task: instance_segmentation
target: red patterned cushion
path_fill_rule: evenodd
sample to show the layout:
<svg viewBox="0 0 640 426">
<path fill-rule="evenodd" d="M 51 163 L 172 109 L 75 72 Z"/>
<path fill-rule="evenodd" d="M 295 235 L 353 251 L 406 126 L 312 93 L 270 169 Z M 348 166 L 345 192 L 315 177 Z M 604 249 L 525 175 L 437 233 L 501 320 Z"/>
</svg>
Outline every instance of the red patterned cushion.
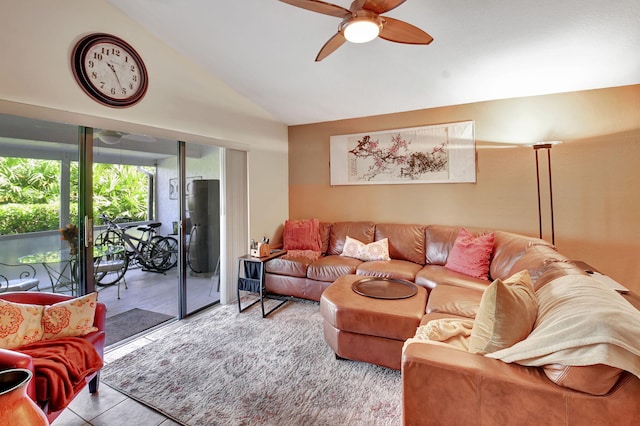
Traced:
<svg viewBox="0 0 640 426">
<path fill-rule="evenodd" d="M 310 250 L 319 252 L 321 249 L 321 244 L 318 219 L 305 219 L 303 220 L 286 220 L 285 222 L 283 236 L 283 250 Z"/>
<path fill-rule="evenodd" d="M 488 280 L 489 266 L 494 244 L 494 233 L 490 233 L 476 237 L 464 228 L 461 228 L 447 259 L 445 268 L 476 278 L 484 280 Z"/>
</svg>

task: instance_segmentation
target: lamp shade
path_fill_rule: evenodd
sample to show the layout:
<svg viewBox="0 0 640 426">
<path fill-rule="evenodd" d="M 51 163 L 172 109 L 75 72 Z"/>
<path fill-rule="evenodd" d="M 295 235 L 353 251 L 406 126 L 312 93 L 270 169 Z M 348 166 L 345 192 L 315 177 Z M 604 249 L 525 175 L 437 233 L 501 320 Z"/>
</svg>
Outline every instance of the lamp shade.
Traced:
<svg viewBox="0 0 640 426">
<path fill-rule="evenodd" d="M 347 41 L 354 43 L 364 43 L 375 39 L 380 34 L 380 24 L 370 19 L 357 17 L 349 21 L 344 29 L 343 34 Z"/>
</svg>

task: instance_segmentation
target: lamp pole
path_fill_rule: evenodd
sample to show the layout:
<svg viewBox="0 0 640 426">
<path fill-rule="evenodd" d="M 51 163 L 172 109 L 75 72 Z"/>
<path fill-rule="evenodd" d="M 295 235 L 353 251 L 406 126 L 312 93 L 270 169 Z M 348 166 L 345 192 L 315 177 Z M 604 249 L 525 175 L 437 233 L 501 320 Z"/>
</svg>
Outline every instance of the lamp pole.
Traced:
<svg viewBox="0 0 640 426">
<path fill-rule="evenodd" d="M 549 189 L 550 211 L 551 237 L 551 242 L 555 245 L 554 213 L 553 202 L 552 176 L 551 165 L 551 149 L 554 143 L 550 142 L 543 142 L 532 145 L 535 153 L 536 169 L 537 192 L 538 200 L 539 233 L 539 238 L 542 238 L 542 217 L 541 200 L 540 181 L 539 160 L 538 153 L 540 149 L 546 150 L 547 154 L 548 173 Z"/>
</svg>

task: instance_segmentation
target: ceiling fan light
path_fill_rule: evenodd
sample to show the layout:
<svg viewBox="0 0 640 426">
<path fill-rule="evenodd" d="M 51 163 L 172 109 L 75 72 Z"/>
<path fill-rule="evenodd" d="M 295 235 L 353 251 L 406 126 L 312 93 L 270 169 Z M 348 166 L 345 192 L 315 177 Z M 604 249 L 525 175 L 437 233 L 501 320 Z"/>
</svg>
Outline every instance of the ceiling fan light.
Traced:
<svg viewBox="0 0 640 426">
<path fill-rule="evenodd" d="M 360 19 L 356 18 L 349 22 L 344 29 L 343 34 L 347 41 L 354 43 L 363 43 L 368 42 L 378 37 L 380 30 L 380 25 L 372 20 L 365 18 Z"/>
<path fill-rule="evenodd" d="M 115 131 L 109 130 L 101 130 L 96 132 L 96 136 L 99 140 L 105 144 L 112 145 L 119 143 L 122 139 L 123 133 Z"/>
</svg>

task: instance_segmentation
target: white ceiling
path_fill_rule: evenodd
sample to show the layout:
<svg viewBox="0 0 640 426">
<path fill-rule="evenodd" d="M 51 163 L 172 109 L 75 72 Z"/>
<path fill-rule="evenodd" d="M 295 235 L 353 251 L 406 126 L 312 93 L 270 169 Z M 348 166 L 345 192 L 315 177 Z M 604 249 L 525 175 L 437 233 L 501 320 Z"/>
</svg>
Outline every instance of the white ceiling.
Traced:
<svg viewBox="0 0 640 426">
<path fill-rule="evenodd" d="M 636 84 L 640 83 L 640 0 L 409 0 L 385 15 L 414 24 L 427 32 L 436 39 L 429 46 L 396 44 L 380 39 L 361 45 L 347 43 L 321 62 L 314 62 L 316 55 L 325 42 L 336 33 L 341 19 L 308 11 L 274 0 L 107 0 L 164 42 L 200 64 L 237 91 L 288 125 L 312 123 L 488 100 Z M 330 0 L 335 4 L 348 8 L 349 0 Z"/>
</svg>

